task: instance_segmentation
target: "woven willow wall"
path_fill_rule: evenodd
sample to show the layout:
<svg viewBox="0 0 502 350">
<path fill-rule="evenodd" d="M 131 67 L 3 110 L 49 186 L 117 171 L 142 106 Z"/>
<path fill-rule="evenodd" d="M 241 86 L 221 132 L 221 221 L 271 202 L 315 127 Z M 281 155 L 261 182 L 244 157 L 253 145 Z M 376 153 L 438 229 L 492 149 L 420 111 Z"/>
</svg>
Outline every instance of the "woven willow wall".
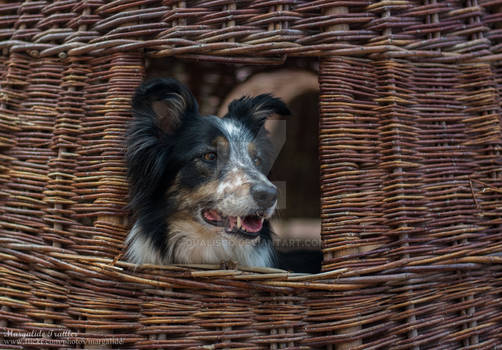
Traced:
<svg viewBox="0 0 502 350">
<path fill-rule="evenodd" d="M 62 342 L 51 347 L 71 348 L 74 341 L 86 348 L 170 349 L 175 348 L 307 349 L 315 348 L 362 349 L 493 349 L 502 348 L 502 160 L 501 156 L 502 46 L 502 0 L 391 0 L 303 1 L 299 0 L 213 1 L 100 0 L 28 1 L 2 1 L 0 13 L 0 320 L 1 349 L 39 349 L 43 337 L 55 330 L 71 333 L 52 337 Z M 289 57 L 320 57 L 321 118 L 320 141 L 324 274 L 303 276 L 267 269 L 221 269 L 217 266 L 134 267 L 120 260 L 127 224 L 123 137 L 130 114 L 129 101 L 134 88 L 141 82 L 148 57 L 171 57 L 179 59 L 261 65 L 280 65 Z M 91 344 L 91 339 L 110 343 Z"/>
</svg>

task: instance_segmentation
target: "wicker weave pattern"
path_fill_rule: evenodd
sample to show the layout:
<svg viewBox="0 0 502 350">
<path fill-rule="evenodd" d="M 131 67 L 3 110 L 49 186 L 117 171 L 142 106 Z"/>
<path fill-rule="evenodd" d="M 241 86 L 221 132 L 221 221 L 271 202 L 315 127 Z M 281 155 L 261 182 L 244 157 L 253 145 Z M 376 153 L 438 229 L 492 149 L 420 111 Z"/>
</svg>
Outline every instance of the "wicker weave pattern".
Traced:
<svg viewBox="0 0 502 350">
<path fill-rule="evenodd" d="M 165 1 L 43 1 L 0 3 L 0 301 L 0 331 L 30 331 L 71 330 L 73 338 L 121 340 L 123 344 L 96 347 L 144 349 L 201 347 L 254 349 L 271 348 L 308 349 L 313 348 L 366 349 L 496 349 L 502 346 L 501 272 L 502 232 L 501 118 L 502 98 L 502 0 L 388 1 L 347 0 Z M 143 77 L 148 57 L 162 57 L 256 64 L 282 64 L 287 57 L 320 57 L 321 115 L 320 142 L 323 236 L 326 273 L 303 277 L 276 270 L 219 270 L 219 266 L 163 267 L 136 267 L 114 259 L 120 256 L 127 228 L 125 207 L 127 187 L 124 177 L 123 136 L 129 116 L 129 98 Z M 19 344 L 1 344 L 1 349 L 39 348 L 37 336 Z"/>
<path fill-rule="evenodd" d="M 308 1 L 279 0 L 275 1 L 233 1 L 229 0 L 201 1 L 144 0 L 138 1 L 49 1 L 14 2 L 0 6 L 2 17 L 0 36 L 3 40 L 2 47 L 8 47 L 14 52 L 29 52 L 35 56 L 99 54 L 148 48 L 151 55 L 160 56 L 174 55 L 202 59 L 207 56 L 226 61 L 238 61 L 252 63 L 280 63 L 285 56 L 357 56 L 376 54 L 385 56 L 451 62 L 470 59 L 492 61 L 500 59 L 500 29 L 497 25 L 500 20 L 500 1 L 471 1 L 466 5 L 461 1 L 384 1 L 376 2 L 353 0 L 340 2 L 324 0 Z"/>
<path fill-rule="evenodd" d="M 496 90 L 489 64 L 460 65 L 456 66 L 438 63 L 416 63 L 394 59 L 369 62 L 344 58 L 336 58 L 324 61 L 321 72 L 321 108 L 322 112 L 321 157 L 323 164 L 323 231 L 325 247 L 325 269 L 365 269 L 378 274 L 383 273 L 393 287 L 378 295 L 384 313 L 386 303 L 404 308 L 401 316 L 410 326 L 407 334 L 425 347 L 436 341 L 447 348 L 456 348 L 455 341 L 461 340 L 466 344 L 483 344 L 482 348 L 493 348 L 495 342 L 493 330 L 501 327 L 489 321 L 498 312 L 490 307 L 497 304 L 500 297 L 499 290 L 493 294 L 487 291 L 500 285 L 496 264 L 492 270 L 483 268 L 483 264 L 497 263 L 502 259 L 491 255 L 500 253 L 500 210 L 496 203 L 500 203 L 500 155 L 496 153 L 500 143 L 500 98 Z M 462 334 L 457 327 L 460 322 L 470 330 L 478 329 L 475 335 Z M 409 348 L 405 341 L 395 341 L 392 348 Z M 388 333 L 403 334 L 404 330 L 399 326 Z M 464 305 L 472 305 L 461 312 L 455 305 Z M 343 74 L 349 71 L 357 74 Z"/>
</svg>

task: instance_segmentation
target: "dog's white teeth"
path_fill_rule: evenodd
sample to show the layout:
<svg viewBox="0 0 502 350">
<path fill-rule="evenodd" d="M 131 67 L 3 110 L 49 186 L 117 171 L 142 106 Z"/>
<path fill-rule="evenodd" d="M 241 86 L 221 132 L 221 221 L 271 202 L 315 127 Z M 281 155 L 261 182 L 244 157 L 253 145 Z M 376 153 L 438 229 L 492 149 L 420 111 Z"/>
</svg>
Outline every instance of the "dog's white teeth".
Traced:
<svg viewBox="0 0 502 350">
<path fill-rule="evenodd" d="M 262 218 L 260 219 L 261 223 L 262 225 L 263 223 L 265 219 L 266 218 Z"/>
<path fill-rule="evenodd" d="M 240 216 L 237 216 L 236 228 L 239 229 L 241 228 L 242 224 L 242 220 Z"/>
</svg>

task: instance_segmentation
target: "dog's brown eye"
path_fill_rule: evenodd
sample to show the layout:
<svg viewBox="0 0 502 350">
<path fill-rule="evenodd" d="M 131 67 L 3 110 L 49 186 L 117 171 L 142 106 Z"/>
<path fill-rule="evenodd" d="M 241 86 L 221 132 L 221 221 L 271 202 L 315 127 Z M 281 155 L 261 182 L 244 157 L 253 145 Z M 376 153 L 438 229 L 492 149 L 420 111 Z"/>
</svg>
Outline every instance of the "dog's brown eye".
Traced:
<svg viewBox="0 0 502 350">
<path fill-rule="evenodd" d="M 217 156 L 215 152 L 208 152 L 203 155 L 203 159 L 207 161 L 212 161 L 216 160 Z"/>
<path fill-rule="evenodd" d="M 261 164 L 261 160 L 259 158 L 255 157 L 254 160 L 254 162 L 256 166 L 260 166 Z"/>
</svg>

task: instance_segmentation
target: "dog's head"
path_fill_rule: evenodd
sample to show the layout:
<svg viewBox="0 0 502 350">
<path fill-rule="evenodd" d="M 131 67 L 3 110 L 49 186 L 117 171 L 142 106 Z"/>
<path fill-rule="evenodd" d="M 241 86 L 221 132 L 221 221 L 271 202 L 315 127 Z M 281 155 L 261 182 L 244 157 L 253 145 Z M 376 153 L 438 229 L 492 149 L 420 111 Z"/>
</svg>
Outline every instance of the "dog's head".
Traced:
<svg viewBox="0 0 502 350">
<path fill-rule="evenodd" d="M 168 217 L 166 225 L 174 226 L 180 230 L 195 231 L 201 236 L 222 235 L 228 238 L 235 237 L 251 241 L 258 240 L 265 220 L 273 214 L 277 201 L 277 189 L 266 177 L 272 165 L 271 146 L 263 126 L 266 119 L 273 114 L 287 115 L 290 111 L 282 101 L 269 95 L 260 95 L 256 97 L 244 97 L 231 103 L 225 116 L 221 118 L 214 116 L 200 116 L 197 103 L 189 90 L 177 81 L 170 79 L 155 79 L 141 86 L 133 99 L 133 110 L 135 117 L 129 136 L 128 151 L 129 175 L 131 181 L 132 205 L 146 230 L 159 230 L 159 219 L 163 216 Z"/>
</svg>

